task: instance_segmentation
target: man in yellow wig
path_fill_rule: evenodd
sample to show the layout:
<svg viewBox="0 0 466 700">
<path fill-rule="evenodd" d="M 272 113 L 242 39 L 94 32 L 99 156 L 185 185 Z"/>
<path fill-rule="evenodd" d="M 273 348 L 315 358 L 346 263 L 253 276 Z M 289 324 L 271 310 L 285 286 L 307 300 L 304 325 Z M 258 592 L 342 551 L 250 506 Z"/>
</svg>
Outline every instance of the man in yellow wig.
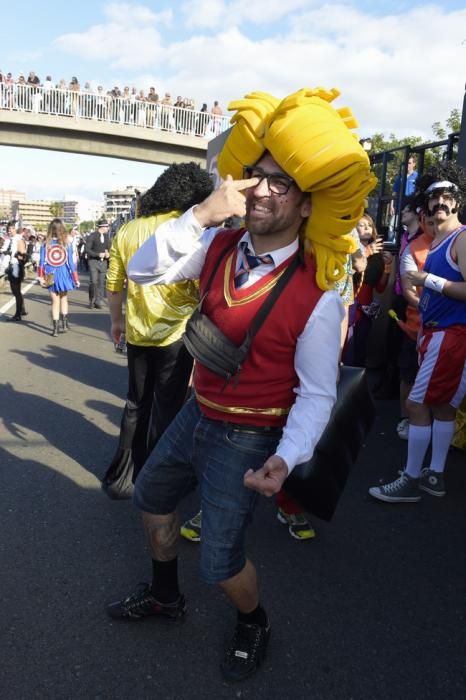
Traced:
<svg viewBox="0 0 466 700">
<path fill-rule="evenodd" d="M 231 132 L 217 163 L 225 182 L 203 202 L 175 221 L 165 223 L 135 255 L 128 266 L 129 277 L 144 286 L 200 277 L 201 306 L 186 327 L 185 342 L 195 358 L 194 393 L 159 441 L 136 480 L 134 502 L 141 511 L 152 554 L 152 582 L 107 608 L 111 618 L 136 619 L 159 615 L 176 622 L 185 615 L 185 600 L 178 587 L 177 564 L 178 520 L 175 512 L 181 498 L 199 483 L 202 509 L 201 574 L 205 582 L 220 585 L 237 610 L 237 623 L 220 668 L 228 681 L 239 681 L 253 674 L 264 660 L 270 632 L 269 618 L 259 601 L 256 569 L 245 554 L 245 535 L 259 494 L 270 496 L 278 492 L 292 468 L 310 458 L 329 418 L 335 400 L 343 306 L 333 285 L 343 274 L 347 255 L 357 247 L 349 234 L 363 212 L 365 197 L 374 185 L 366 154 L 349 128 L 356 126 L 349 109 L 335 110 L 330 104 L 338 94 L 338 90 L 304 89 L 280 101 L 267 94 L 255 93 L 229 106 L 236 111 Z M 232 215 L 245 216 L 246 229 L 224 230 L 214 227 Z M 255 324 L 260 316 L 263 322 L 258 329 Z"/>
</svg>

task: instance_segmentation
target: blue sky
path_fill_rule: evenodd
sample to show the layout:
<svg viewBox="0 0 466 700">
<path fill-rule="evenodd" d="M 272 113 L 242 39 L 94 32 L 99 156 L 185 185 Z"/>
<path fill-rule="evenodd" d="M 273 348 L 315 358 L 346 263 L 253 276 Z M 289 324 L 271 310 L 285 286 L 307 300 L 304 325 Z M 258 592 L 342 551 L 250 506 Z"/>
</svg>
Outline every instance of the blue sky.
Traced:
<svg viewBox="0 0 466 700">
<path fill-rule="evenodd" d="M 466 76 L 466 10 L 464 0 L 439 3 L 401 2 L 326 2 L 303 0 L 190 0 L 129 3 L 84 0 L 75 4 L 54 0 L 35 6 L 20 0 L 2 6 L 3 31 L 0 69 L 14 73 L 35 71 L 43 81 L 48 73 L 55 82 L 77 76 L 80 82 L 102 83 L 105 87 L 132 85 L 142 89 L 154 85 L 158 92 L 195 98 L 197 105 L 218 99 L 225 109 L 228 102 L 253 90 L 264 90 L 281 97 L 305 86 L 338 87 L 343 92 L 336 106 L 350 105 L 360 123 L 359 134 L 364 137 L 374 133 L 417 134 L 430 139 L 432 122 L 445 120 L 453 107 L 461 108 Z M 105 188 L 129 184 L 150 185 L 160 171 L 152 166 L 111 159 L 52 153 L 48 154 L 44 171 L 44 152 L 0 147 L 2 170 L 1 187 L 24 190 L 30 198 L 57 198 L 69 192 L 98 199 Z"/>
</svg>

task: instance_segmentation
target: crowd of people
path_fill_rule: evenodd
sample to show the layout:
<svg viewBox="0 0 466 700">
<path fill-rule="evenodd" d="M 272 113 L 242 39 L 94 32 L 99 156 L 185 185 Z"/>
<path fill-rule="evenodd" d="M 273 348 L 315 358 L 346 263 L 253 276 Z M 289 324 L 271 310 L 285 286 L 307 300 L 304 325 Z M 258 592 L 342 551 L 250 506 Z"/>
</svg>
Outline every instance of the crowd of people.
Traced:
<svg viewBox="0 0 466 700">
<path fill-rule="evenodd" d="M 209 109 L 206 102 L 197 110 L 194 99 L 180 96 L 175 99 L 166 91 L 162 98 L 153 86 L 147 90 L 127 86 L 108 89 L 99 84 L 94 88 L 87 80 L 83 86 L 75 75 L 68 83 L 64 78 L 55 83 L 49 74 L 43 82 L 32 70 L 27 77 L 20 73 L 15 79 L 11 72 L 5 73 L 0 70 L 0 108 L 14 110 L 53 114 L 158 129 L 202 137 L 212 137 L 224 130 L 222 109 L 216 100 Z"/>
<path fill-rule="evenodd" d="M 29 227 L 17 227 L 16 222 L 12 220 L 7 223 L 5 233 L 0 236 L 0 281 L 8 281 L 16 302 L 16 310 L 9 320 L 20 323 L 27 314 L 22 287 L 28 268 L 35 274 L 38 282 L 47 288 L 51 296 L 52 335 L 57 336 L 59 332 L 65 332 L 69 329 L 67 293 L 80 286 L 79 271 L 89 273 L 89 308 L 101 309 L 105 295 L 105 280 L 111 243 L 109 233 L 110 225 L 103 216 L 97 223 L 96 231 L 80 233 L 77 226 L 67 229 L 61 219 L 55 218 L 49 223 L 46 234 L 35 232 Z"/>
<path fill-rule="evenodd" d="M 299 501 L 287 493 L 287 477 L 297 478 L 303 495 L 309 487 L 309 474 L 300 467 L 309 463 L 332 415 L 342 364 L 365 367 L 372 325 L 382 310 L 377 295 L 390 291 L 393 301 L 389 331 L 394 337 L 392 358 L 398 369 L 401 416 L 394 434 L 408 441 L 407 459 L 394 481 L 369 488 L 372 498 L 388 503 L 415 503 L 425 492 L 435 497 L 446 496 L 444 472 L 451 442 L 465 448 L 466 342 L 466 228 L 458 217 L 466 198 L 466 173 L 457 163 L 445 162 L 421 175 L 399 204 L 404 228 L 399 254 L 388 252 L 363 204 L 375 183 L 366 153 L 351 134 L 352 117 L 348 109 L 343 116 L 330 105 L 336 94 L 321 88 L 300 91 L 282 100 L 257 92 L 238 102 L 234 126 L 217 160 L 224 182 L 214 192 L 208 172 L 193 164 L 171 165 L 138 202 L 137 218 L 124 224 L 111 242 L 105 219 L 83 243 L 90 273 L 89 307 L 101 308 L 105 278 L 114 344 L 127 337 L 128 389 L 117 448 L 101 484 L 111 498 L 134 498 L 150 547 L 152 580 L 107 606 L 110 618 L 137 621 L 150 616 L 177 623 L 186 615 L 186 601 L 179 584 L 177 543 L 180 534 L 200 544 L 200 571 L 204 582 L 219 585 L 236 610 L 236 625 L 220 666 L 226 681 L 242 681 L 256 672 L 264 661 L 270 635 L 270 619 L 259 597 L 257 572 L 246 552 L 246 535 L 259 495 L 277 498 L 277 516 L 296 540 L 310 540 L 316 534 Z M 55 219 L 39 252 L 38 277 L 51 293 L 54 336 L 59 333 L 63 297 L 78 284 L 76 247 Z M 15 321 L 25 312 L 17 282 L 28 254 L 24 238 L 12 229 L 8 277 L 17 302 Z M 180 500 L 199 486 L 200 511 L 181 526 L 176 513 Z M 316 117 L 325 106 L 326 130 Z M 429 444 L 432 448 L 429 466 L 423 466 Z M 244 163 L 243 153 L 254 153 L 251 163 Z M 257 114 L 267 127 L 258 129 Z"/>
</svg>

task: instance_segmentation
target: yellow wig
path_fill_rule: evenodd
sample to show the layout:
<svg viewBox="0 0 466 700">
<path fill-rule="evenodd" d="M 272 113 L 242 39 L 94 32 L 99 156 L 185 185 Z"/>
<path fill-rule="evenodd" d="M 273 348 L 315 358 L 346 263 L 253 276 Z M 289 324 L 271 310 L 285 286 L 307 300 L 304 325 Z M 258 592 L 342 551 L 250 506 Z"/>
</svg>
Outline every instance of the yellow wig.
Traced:
<svg viewBox="0 0 466 700">
<path fill-rule="evenodd" d="M 349 234 L 363 214 L 367 195 L 375 186 L 377 179 L 371 174 L 368 156 L 351 130 L 358 125 L 349 108 L 334 109 L 330 104 L 340 93 L 335 87 L 329 91 L 319 87 L 314 89 L 302 89 L 280 101 L 267 93 L 257 92 L 246 95 L 244 99 L 231 102 L 227 108 L 237 111 L 231 119 L 233 127 L 218 158 L 219 173 L 224 178 L 229 174 L 235 179 L 243 178 L 243 165 L 253 165 L 267 151 L 287 174 L 294 179 L 302 191 L 312 193 L 312 211 L 303 232 L 305 248 L 316 257 L 317 285 L 324 290 L 332 288 L 335 282 L 345 276 L 344 266 L 348 255 L 356 250 L 356 242 Z"/>
</svg>

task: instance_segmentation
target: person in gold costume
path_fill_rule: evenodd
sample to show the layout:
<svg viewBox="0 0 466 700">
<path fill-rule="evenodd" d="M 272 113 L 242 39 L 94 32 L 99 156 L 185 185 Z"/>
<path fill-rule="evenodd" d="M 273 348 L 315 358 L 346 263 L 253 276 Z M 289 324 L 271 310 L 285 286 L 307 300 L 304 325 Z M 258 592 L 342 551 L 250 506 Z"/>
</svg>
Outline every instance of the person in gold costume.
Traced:
<svg viewBox="0 0 466 700">
<path fill-rule="evenodd" d="M 192 368 L 192 359 L 186 350 L 181 339 L 186 322 L 198 302 L 198 281 L 184 281 L 170 285 L 142 287 L 128 280 L 125 318 L 123 314 L 124 287 L 128 262 L 137 249 L 154 234 L 161 224 L 176 217 L 208 196 L 212 190 L 211 178 L 205 169 L 194 163 L 172 164 L 140 199 L 138 217 L 122 226 L 115 237 L 111 248 L 106 283 L 111 321 L 111 334 L 115 343 L 119 343 L 122 336 L 126 335 L 128 366 L 128 394 L 122 418 L 118 448 L 102 481 L 102 487 L 109 497 L 118 499 L 129 498 L 132 492 L 132 484 L 158 439 L 181 407 L 185 398 Z"/>
</svg>

